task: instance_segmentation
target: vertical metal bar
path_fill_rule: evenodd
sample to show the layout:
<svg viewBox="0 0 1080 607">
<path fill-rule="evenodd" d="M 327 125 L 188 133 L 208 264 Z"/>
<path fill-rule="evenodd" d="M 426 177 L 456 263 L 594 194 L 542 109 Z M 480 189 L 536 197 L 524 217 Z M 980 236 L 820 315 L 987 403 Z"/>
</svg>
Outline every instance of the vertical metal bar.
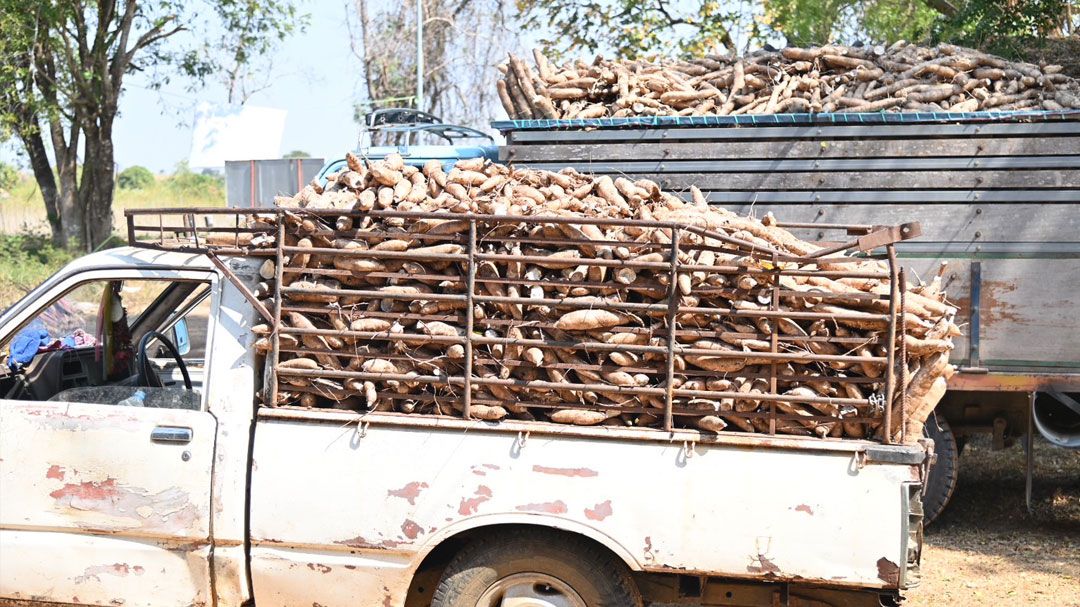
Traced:
<svg viewBox="0 0 1080 607">
<path fill-rule="evenodd" d="M 423 112 L 424 84 L 424 58 L 423 37 L 424 25 L 423 0 L 416 0 L 416 16 L 417 22 L 416 45 L 417 54 L 416 65 L 416 77 L 417 81 L 416 94 L 416 109 Z"/>
<path fill-rule="evenodd" d="M 1033 514 L 1032 500 L 1034 465 L 1034 434 L 1035 430 L 1034 425 L 1034 406 L 1037 393 L 1033 391 L 1029 395 L 1028 425 L 1025 441 L 1026 458 L 1025 463 L 1025 503 L 1029 514 Z"/>
<path fill-rule="evenodd" d="M 969 340 L 968 367 L 975 368 L 981 368 L 980 346 L 981 328 L 981 261 L 971 261 L 970 268 L 970 297 Z"/>
<path fill-rule="evenodd" d="M 895 248 L 890 243 L 887 247 L 890 281 L 889 316 L 888 329 L 885 396 L 884 409 L 884 417 L 882 427 L 882 443 L 887 444 L 892 444 L 892 415 L 895 375 L 895 364 L 898 285 L 897 266 Z"/>
<path fill-rule="evenodd" d="M 770 310 L 779 311 L 779 266 L 776 251 L 772 256 L 773 271 L 771 275 L 772 285 L 772 290 Z M 770 329 L 770 352 L 774 354 L 778 353 L 778 327 L 779 319 L 769 319 Z M 769 435 L 776 434 L 776 400 L 769 400 Z M 778 390 L 777 383 L 777 363 L 774 359 L 770 364 L 770 393 L 776 395 Z"/>
<path fill-rule="evenodd" d="M 900 367 L 899 390 L 899 407 L 900 443 L 906 442 L 906 395 L 907 373 L 906 328 L 905 323 L 901 322 L 899 328 Z M 900 310 L 903 315 L 906 310 L 906 276 L 904 268 L 900 268 L 898 274 L 898 286 L 900 293 Z"/>
<path fill-rule="evenodd" d="M 188 224 L 192 231 L 194 243 L 195 248 L 199 248 L 199 238 L 195 218 L 193 213 L 189 213 L 184 215 L 184 221 Z"/>
<path fill-rule="evenodd" d="M 280 332 L 282 325 L 282 286 L 284 261 L 285 215 L 280 210 L 277 214 L 278 231 L 276 241 L 276 248 L 274 294 L 274 308 L 273 313 L 274 319 L 271 336 L 270 387 L 270 396 L 268 406 L 277 406 L 278 393 L 279 387 L 277 372 L 280 356 Z"/>
<path fill-rule="evenodd" d="M 462 413 L 464 418 L 469 419 L 470 415 L 473 369 L 473 342 L 474 320 L 474 294 L 476 269 L 475 258 L 477 244 L 476 239 L 477 232 L 475 219 L 470 219 L 469 226 L 469 238 L 467 254 L 466 285 L 466 304 L 465 359 L 464 394 L 463 398 Z"/>
<path fill-rule="evenodd" d="M 134 226 L 134 215 L 127 215 L 126 218 L 127 222 L 127 226 L 128 244 L 134 246 L 136 241 Z"/>
<path fill-rule="evenodd" d="M 674 352 L 676 340 L 676 320 L 678 305 L 680 298 L 678 288 L 678 261 L 680 230 L 676 226 L 671 233 L 671 243 L 669 265 L 668 307 L 666 317 L 668 333 L 667 340 L 667 347 L 664 418 L 664 430 L 670 432 L 673 428 L 673 408 Z"/>
</svg>

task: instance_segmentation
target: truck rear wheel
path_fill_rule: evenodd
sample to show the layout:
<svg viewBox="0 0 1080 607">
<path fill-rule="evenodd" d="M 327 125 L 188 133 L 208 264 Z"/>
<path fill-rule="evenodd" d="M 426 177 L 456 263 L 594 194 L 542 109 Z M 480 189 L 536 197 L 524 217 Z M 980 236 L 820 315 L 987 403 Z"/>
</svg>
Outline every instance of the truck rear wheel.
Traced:
<svg viewBox="0 0 1080 607">
<path fill-rule="evenodd" d="M 959 451 L 956 438 L 944 417 L 936 413 L 927 420 L 924 431 L 926 436 L 934 441 L 936 461 L 930 469 L 923 491 L 924 524 L 928 524 L 935 520 L 945 509 L 951 499 L 957 483 L 959 462 Z"/>
<path fill-rule="evenodd" d="M 604 549 L 583 539 L 528 530 L 506 532 L 495 538 L 478 540 L 466 546 L 449 563 L 434 593 L 431 607 L 641 607 L 642 599 L 627 567 Z"/>
</svg>

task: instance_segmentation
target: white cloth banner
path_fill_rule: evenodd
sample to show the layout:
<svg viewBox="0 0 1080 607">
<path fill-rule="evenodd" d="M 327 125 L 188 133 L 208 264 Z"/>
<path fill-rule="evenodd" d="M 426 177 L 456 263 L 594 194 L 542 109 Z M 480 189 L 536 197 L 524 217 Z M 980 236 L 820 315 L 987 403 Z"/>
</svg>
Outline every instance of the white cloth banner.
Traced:
<svg viewBox="0 0 1080 607">
<path fill-rule="evenodd" d="M 222 168 L 227 160 L 250 160 L 279 158 L 287 111 L 282 109 L 251 106 L 217 105 L 201 102 L 196 109 L 189 163 L 190 168 Z"/>
</svg>

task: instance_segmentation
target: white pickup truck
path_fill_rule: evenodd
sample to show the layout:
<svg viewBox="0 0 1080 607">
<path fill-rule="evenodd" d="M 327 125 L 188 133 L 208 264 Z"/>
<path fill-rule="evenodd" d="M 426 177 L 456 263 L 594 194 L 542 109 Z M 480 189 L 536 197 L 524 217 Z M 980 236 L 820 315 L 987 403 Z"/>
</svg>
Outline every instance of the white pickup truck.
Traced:
<svg viewBox="0 0 1080 607">
<path fill-rule="evenodd" d="M 257 405 L 263 377 L 251 327 L 261 320 L 236 282 L 254 288 L 261 259 L 229 257 L 225 272 L 204 255 L 119 247 L 76 260 L 0 316 L 0 343 L 7 357 L 0 379 L 0 604 L 163 606 L 355 607 L 398 606 L 600 607 L 650 604 L 834 606 L 895 605 L 902 590 L 917 582 L 922 533 L 920 489 L 927 461 L 926 445 L 883 445 L 869 441 L 608 427 L 581 427 L 519 421 L 487 422 L 443 417 Z"/>
</svg>

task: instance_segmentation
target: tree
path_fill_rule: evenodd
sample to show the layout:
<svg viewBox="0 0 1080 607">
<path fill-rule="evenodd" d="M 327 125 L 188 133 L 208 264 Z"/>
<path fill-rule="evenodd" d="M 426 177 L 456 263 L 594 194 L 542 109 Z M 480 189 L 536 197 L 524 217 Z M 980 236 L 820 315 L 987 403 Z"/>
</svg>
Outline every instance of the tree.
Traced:
<svg viewBox="0 0 1080 607">
<path fill-rule="evenodd" d="M 273 52 L 279 43 L 294 33 L 303 32 L 309 22 L 309 14 L 299 14 L 291 0 L 219 0 L 210 3 L 218 25 L 218 35 L 208 35 L 201 47 L 188 51 L 183 57 L 182 64 L 186 72 L 206 76 L 215 75 L 227 90 L 227 101 L 231 104 L 243 104 L 253 94 L 268 87 L 271 81 Z"/>
<path fill-rule="evenodd" d="M 511 0 L 422 0 L 424 19 L 424 99 L 419 109 L 433 113 L 450 122 L 472 125 L 483 125 L 494 116 L 499 106 L 496 90 L 492 84 L 496 76 L 495 67 L 511 49 Z M 394 3 L 379 2 L 374 0 L 354 0 L 356 17 L 350 25 L 353 32 L 353 49 L 363 68 L 362 93 L 365 98 L 357 107 L 357 117 L 380 107 L 409 106 L 416 107 L 416 0 Z"/>
<path fill-rule="evenodd" d="M 701 0 L 697 2 L 675 2 L 668 0 L 619 0 L 582 2 L 578 0 L 517 0 L 517 5 L 524 18 L 524 26 L 529 29 L 551 32 L 551 37 L 540 40 L 555 56 L 585 52 L 612 52 L 618 57 L 637 58 L 655 53 L 664 54 L 698 55 L 710 51 L 736 48 L 735 31 L 750 26 L 754 37 L 759 34 L 744 2 L 720 2 L 716 0 Z"/>
<path fill-rule="evenodd" d="M 121 190 L 128 189 L 132 190 L 150 188 L 155 182 L 155 178 L 152 172 L 148 169 L 142 166 L 135 165 L 127 168 L 120 172 L 117 178 L 117 185 Z"/>
<path fill-rule="evenodd" d="M 312 158 L 308 152 L 301 150 L 293 150 L 283 155 L 283 158 L 288 159 L 301 159 Z"/>
<path fill-rule="evenodd" d="M 1021 46 L 1002 43 L 1076 31 L 1078 0 L 776 0 L 725 2 L 714 0 L 675 2 L 671 0 L 516 0 L 527 28 L 555 32 L 555 37 L 542 41 L 559 54 L 603 51 L 633 58 L 653 54 L 699 55 L 712 50 L 736 52 L 774 40 L 793 45 L 812 45 L 833 42 L 892 42 L 901 39 L 923 43 L 947 41 L 1011 55 L 1017 55 Z"/>
<path fill-rule="evenodd" d="M 136 71 L 168 72 L 167 67 L 198 78 L 205 78 L 207 66 L 217 65 L 212 58 L 192 63 L 190 50 L 166 47 L 166 42 L 193 26 L 202 29 L 206 14 L 222 14 L 191 3 L 143 0 L 100 0 L 92 4 L 77 0 L 26 3 L 22 0 L 0 0 L 0 121 L 22 144 L 43 196 L 54 245 L 79 246 L 92 251 L 111 237 L 114 158 L 112 131 L 119 110 L 125 77 Z M 228 60 L 243 66 L 266 48 L 245 42 L 245 53 L 235 54 Z M 247 10 L 261 14 L 258 3 L 228 3 L 235 14 Z M 260 26 L 246 32 L 257 37 L 271 31 Z M 235 27 L 235 23 L 223 18 L 221 28 Z"/>
</svg>

